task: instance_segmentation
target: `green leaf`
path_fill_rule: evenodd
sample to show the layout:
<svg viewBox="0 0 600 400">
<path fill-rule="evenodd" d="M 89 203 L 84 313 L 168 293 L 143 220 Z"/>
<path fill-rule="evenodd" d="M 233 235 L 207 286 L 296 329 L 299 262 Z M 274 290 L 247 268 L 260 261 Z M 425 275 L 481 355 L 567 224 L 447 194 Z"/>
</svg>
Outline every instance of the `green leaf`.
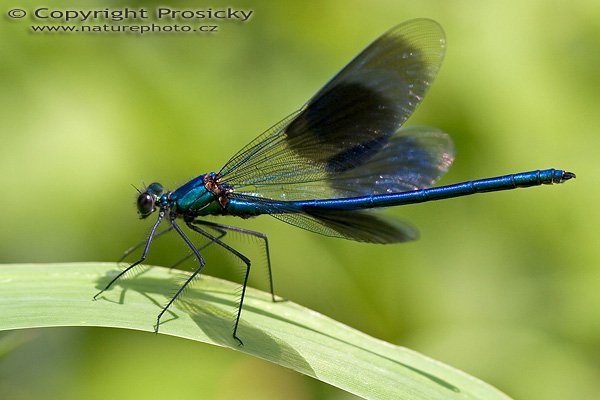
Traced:
<svg viewBox="0 0 600 400">
<path fill-rule="evenodd" d="M 177 302 L 163 318 L 160 328 L 160 333 L 232 348 L 287 367 L 365 398 L 380 399 L 509 399 L 503 393 L 481 381 L 462 372 L 413 351 L 375 339 L 313 311 L 288 301 L 272 302 L 269 294 L 248 288 L 238 333 L 245 345 L 240 347 L 232 337 L 233 313 L 238 297 L 234 294 L 239 285 L 204 275 L 200 283 L 186 293 L 184 300 Z M 171 294 L 173 282 L 177 275 L 164 268 L 155 267 L 131 279 L 123 279 L 112 289 L 102 294 L 97 302 L 91 299 L 118 270 L 114 263 L 73 263 L 69 264 L 36 264 L 0 265 L 0 330 L 61 326 L 97 326 L 152 331 L 156 316 Z"/>
</svg>

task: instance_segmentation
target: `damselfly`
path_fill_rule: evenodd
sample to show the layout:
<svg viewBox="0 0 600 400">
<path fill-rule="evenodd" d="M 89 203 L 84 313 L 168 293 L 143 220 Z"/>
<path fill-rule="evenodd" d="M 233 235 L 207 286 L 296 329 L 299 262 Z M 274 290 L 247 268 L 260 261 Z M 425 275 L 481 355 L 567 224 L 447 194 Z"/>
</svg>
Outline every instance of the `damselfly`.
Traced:
<svg viewBox="0 0 600 400">
<path fill-rule="evenodd" d="M 235 255 L 247 266 L 232 335 L 241 344 L 237 334 L 251 263 L 249 259 L 223 241 L 223 235 L 233 231 L 255 236 L 263 241 L 270 270 L 267 236 L 261 233 L 203 220 L 204 216 L 235 216 L 245 218 L 266 214 L 298 227 L 324 235 L 371 243 L 394 243 L 415 240 L 418 232 L 411 224 L 371 213 L 368 209 L 431 201 L 485 192 L 559 183 L 575 177 L 573 173 L 555 169 L 537 170 L 431 188 L 449 168 L 454 158 L 454 149 L 450 137 L 438 129 L 426 127 L 400 128 L 422 100 L 439 69 L 445 52 L 445 38 L 442 28 L 430 19 L 415 19 L 397 26 L 372 43 L 334 77 L 299 110 L 272 127 L 234 155 L 219 171 L 202 174 L 173 191 L 167 191 L 158 183 L 151 183 L 138 197 L 137 208 L 142 219 L 158 211 L 158 217 L 151 230 L 140 259 L 114 277 L 101 293 L 112 285 L 128 271 L 145 260 L 162 220 L 182 238 L 198 261 L 198 266 L 158 314 L 155 330 L 158 331 L 161 318 L 186 287 L 202 270 L 205 264 L 201 253 L 179 225 L 179 219 L 190 229 Z"/>
</svg>

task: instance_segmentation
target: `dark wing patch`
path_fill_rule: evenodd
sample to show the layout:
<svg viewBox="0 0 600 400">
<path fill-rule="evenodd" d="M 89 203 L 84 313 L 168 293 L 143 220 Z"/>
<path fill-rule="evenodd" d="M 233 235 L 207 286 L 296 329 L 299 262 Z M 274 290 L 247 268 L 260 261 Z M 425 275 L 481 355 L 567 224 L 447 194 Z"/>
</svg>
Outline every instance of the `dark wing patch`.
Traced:
<svg viewBox="0 0 600 400">
<path fill-rule="evenodd" d="M 381 93 L 357 82 L 344 82 L 330 88 L 312 101 L 288 126 L 285 131 L 290 149 L 309 159 L 325 164 L 327 172 L 332 173 L 343 171 L 359 165 L 375 153 L 380 150 L 399 124 L 394 104 Z M 311 146 L 306 146 L 308 139 L 312 142 Z"/>
<path fill-rule="evenodd" d="M 414 178 L 422 173 L 418 170 L 406 171 L 402 160 L 396 160 L 397 165 L 385 165 L 379 154 L 385 152 L 387 160 L 392 158 L 386 149 L 398 149 L 398 143 L 390 144 L 392 138 L 403 134 L 398 130 L 420 103 L 438 71 L 443 58 L 445 46 L 444 33 L 436 22 L 424 18 L 404 23 L 389 31 L 366 48 L 327 84 L 299 111 L 261 135 L 231 158 L 219 172 L 220 182 L 230 185 L 237 193 L 258 197 L 286 200 L 351 196 L 353 192 L 370 193 L 364 179 L 375 181 L 379 175 L 385 175 L 388 182 L 414 182 L 418 185 L 432 184 L 428 171 L 423 179 Z M 373 191 L 391 192 L 401 187 L 411 187 L 395 183 L 387 187 L 372 187 Z M 346 183 L 359 176 L 364 178 L 357 190 L 351 190 Z M 434 157 L 436 150 L 424 145 L 423 151 Z M 444 162 L 430 161 L 426 168 L 448 164 Z M 409 179 L 399 174 L 412 173 Z"/>
<path fill-rule="evenodd" d="M 418 239 L 418 231 L 414 226 L 407 222 L 395 219 L 384 219 L 369 211 L 347 211 L 307 209 L 305 214 L 272 214 L 273 217 L 290 224 L 313 232 L 327 236 L 347 239 L 366 243 L 385 244 L 412 241 Z"/>
</svg>

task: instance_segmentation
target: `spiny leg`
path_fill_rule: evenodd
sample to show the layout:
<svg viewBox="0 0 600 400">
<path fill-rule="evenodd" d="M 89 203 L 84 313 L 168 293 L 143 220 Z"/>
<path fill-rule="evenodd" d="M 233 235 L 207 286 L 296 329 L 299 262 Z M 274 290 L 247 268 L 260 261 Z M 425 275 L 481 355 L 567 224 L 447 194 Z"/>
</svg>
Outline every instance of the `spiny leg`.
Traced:
<svg viewBox="0 0 600 400">
<path fill-rule="evenodd" d="M 245 229 L 234 226 L 219 224 L 207 221 L 201 220 L 194 220 L 193 223 L 198 224 L 214 227 L 212 228 L 227 230 L 253 236 L 263 240 L 265 253 L 267 262 L 268 275 L 270 290 L 273 302 L 277 302 L 274 292 L 274 288 L 270 255 L 269 248 L 268 239 L 266 235 L 260 232 Z"/>
<path fill-rule="evenodd" d="M 243 286 L 237 314 L 233 332 L 233 337 L 238 341 L 241 346 L 243 343 L 237 335 L 237 331 L 241 314 L 244 299 L 248 280 L 249 276 L 251 263 L 249 259 L 245 256 L 219 239 L 199 228 L 194 225 L 194 221 L 187 221 L 186 223 L 189 228 L 213 241 L 232 253 L 243 261 L 246 265 L 246 274 L 245 274 Z"/>
<path fill-rule="evenodd" d="M 117 263 L 121 263 L 124 259 L 139 248 L 143 246 L 147 241 L 148 240 L 143 240 L 133 246 L 129 248 L 124 252 L 122 256 L 117 262 Z M 173 228 L 171 225 L 170 227 L 158 233 L 154 236 L 155 239 L 171 231 Z"/>
<path fill-rule="evenodd" d="M 99 295 L 111 287 L 116 281 L 133 268 L 141 263 L 145 260 L 147 256 L 153 239 L 155 235 L 156 231 L 162 220 L 165 212 L 161 211 L 156 222 L 153 226 L 151 230 L 148 238 L 142 255 L 140 259 L 122 271 L 106 285 L 106 287 L 96 294 L 93 298 L 95 301 Z"/>
<path fill-rule="evenodd" d="M 195 254 L 193 252 L 188 254 L 184 257 L 175 262 L 174 264 L 169 267 L 170 269 L 171 270 L 178 266 L 189 259 L 190 258 Z M 222 239 L 228 233 L 225 231 L 217 228 L 213 228 L 220 234 L 217 236 L 217 239 Z M 203 250 L 215 242 L 211 241 L 209 241 L 209 242 L 198 248 L 197 247 L 198 251 L 202 251 Z"/>
<path fill-rule="evenodd" d="M 167 304 L 166 304 L 158 315 L 155 328 L 155 333 L 158 333 L 161 318 L 168 309 L 183 291 L 187 286 L 200 273 L 204 266 L 205 262 L 199 251 L 191 241 L 185 234 L 178 225 L 174 219 L 170 221 L 172 226 L 182 238 L 190 248 L 195 256 L 197 257 L 199 264 L 199 268 L 197 268 L 177 291 Z"/>
</svg>

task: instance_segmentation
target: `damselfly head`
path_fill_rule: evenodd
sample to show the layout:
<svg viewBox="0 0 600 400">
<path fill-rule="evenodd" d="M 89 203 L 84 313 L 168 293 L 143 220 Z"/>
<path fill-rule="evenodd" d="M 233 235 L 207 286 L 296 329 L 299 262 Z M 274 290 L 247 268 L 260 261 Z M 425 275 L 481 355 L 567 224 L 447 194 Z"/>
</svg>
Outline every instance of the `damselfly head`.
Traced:
<svg viewBox="0 0 600 400">
<path fill-rule="evenodd" d="M 158 198 L 162 195 L 163 189 L 162 185 L 156 182 L 149 185 L 144 192 L 139 195 L 137 201 L 137 205 L 138 213 L 141 219 L 144 219 L 155 211 L 155 204 Z"/>
</svg>

